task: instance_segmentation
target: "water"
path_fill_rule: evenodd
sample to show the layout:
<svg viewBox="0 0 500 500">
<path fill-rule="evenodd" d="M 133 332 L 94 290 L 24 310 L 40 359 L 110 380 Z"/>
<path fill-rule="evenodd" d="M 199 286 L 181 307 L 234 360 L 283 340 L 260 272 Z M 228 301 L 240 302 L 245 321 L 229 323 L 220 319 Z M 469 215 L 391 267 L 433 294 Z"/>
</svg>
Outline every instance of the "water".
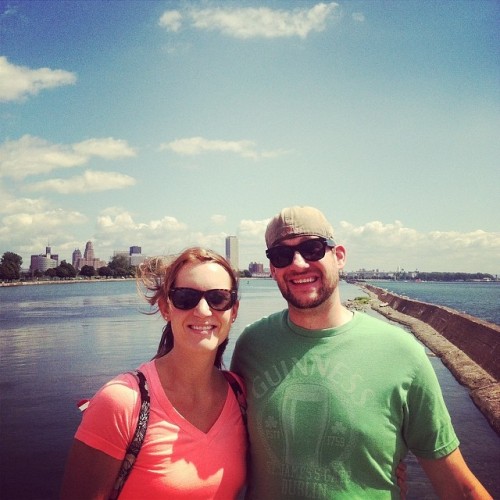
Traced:
<svg viewBox="0 0 500 500">
<path fill-rule="evenodd" d="M 4 500 L 45 500 L 57 498 L 66 457 L 80 419 L 76 404 L 80 399 L 91 395 L 105 382 L 118 373 L 134 368 L 155 354 L 163 323 L 159 316 L 141 314 L 149 309 L 137 294 L 134 281 L 117 281 L 0 288 L 0 395 L 0 434 L 2 445 L 0 457 L 0 497 Z M 439 378 L 468 463 L 496 498 L 500 498 L 500 487 L 496 478 L 500 462 L 500 440 L 473 404 L 465 389 L 459 386 L 437 358 L 431 358 Z M 239 316 L 233 328 L 224 360 L 228 366 L 235 342 L 243 327 L 264 315 L 286 307 L 273 280 L 242 280 Z M 434 498 L 429 485 L 414 460 L 409 460 L 410 499 Z M 363 294 L 357 286 L 341 283 L 341 293 L 344 300 Z"/>
<path fill-rule="evenodd" d="M 446 306 L 492 323 L 500 324 L 500 282 L 446 282 L 380 281 L 367 281 L 378 287 L 386 289 L 399 295 L 403 295 L 416 300 Z"/>
</svg>

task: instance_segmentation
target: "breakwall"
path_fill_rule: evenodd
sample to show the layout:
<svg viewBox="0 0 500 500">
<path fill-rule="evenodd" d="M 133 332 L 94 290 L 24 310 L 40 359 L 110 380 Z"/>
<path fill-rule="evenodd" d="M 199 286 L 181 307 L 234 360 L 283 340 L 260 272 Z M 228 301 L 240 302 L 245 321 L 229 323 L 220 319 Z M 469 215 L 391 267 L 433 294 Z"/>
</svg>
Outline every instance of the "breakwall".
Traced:
<svg viewBox="0 0 500 500">
<path fill-rule="evenodd" d="M 416 337 L 437 355 L 460 383 L 469 389 L 470 396 L 496 432 L 500 436 L 500 327 L 496 325 L 446 307 L 417 301 L 402 297 L 372 285 L 363 284 L 362 288 L 371 296 L 370 307 L 392 320 L 408 326 Z"/>
<path fill-rule="evenodd" d="M 366 288 L 376 294 L 379 300 L 389 305 L 392 309 L 421 320 L 430 326 L 466 354 L 475 362 L 496 379 L 500 380 L 500 326 L 484 321 L 464 313 L 442 306 L 421 302 L 397 295 L 372 285 L 365 285 Z"/>
</svg>

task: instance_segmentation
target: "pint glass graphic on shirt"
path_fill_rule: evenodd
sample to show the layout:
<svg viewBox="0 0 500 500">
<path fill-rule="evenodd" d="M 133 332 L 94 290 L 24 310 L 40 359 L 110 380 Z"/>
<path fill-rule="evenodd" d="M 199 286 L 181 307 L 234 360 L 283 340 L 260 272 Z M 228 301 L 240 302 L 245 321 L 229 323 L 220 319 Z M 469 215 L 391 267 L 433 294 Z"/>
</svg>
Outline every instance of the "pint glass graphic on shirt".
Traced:
<svg viewBox="0 0 500 500">
<path fill-rule="evenodd" d="M 294 384 L 286 388 L 284 392 L 281 423 L 285 442 L 285 460 L 287 464 L 296 465 L 307 462 L 320 465 L 320 449 L 327 429 L 329 408 L 329 392 L 324 386 L 313 384 Z"/>
</svg>

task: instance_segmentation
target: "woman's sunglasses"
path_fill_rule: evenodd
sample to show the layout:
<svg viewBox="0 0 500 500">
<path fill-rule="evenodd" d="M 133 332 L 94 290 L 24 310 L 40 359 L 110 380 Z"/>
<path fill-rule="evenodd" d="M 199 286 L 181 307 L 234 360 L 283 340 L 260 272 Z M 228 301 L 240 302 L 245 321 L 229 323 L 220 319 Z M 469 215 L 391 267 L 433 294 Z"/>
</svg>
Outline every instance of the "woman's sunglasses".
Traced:
<svg viewBox="0 0 500 500">
<path fill-rule="evenodd" d="M 325 255 L 327 247 L 335 247 L 334 241 L 330 239 L 308 239 L 295 246 L 281 245 L 270 248 L 266 250 L 266 255 L 269 259 L 272 265 L 277 268 L 283 268 L 289 266 L 293 261 L 296 252 L 299 252 L 304 259 L 308 261 L 317 261 L 323 258 Z"/>
<path fill-rule="evenodd" d="M 237 297 L 237 290 L 214 289 L 202 291 L 191 288 L 180 288 L 172 288 L 169 292 L 168 296 L 175 308 L 183 310 L 189 310 L 195 308 L 203 297 L 211 308 L 218 311 L 224 311 L 229 309 L 235 304 Z"/>
</svg>

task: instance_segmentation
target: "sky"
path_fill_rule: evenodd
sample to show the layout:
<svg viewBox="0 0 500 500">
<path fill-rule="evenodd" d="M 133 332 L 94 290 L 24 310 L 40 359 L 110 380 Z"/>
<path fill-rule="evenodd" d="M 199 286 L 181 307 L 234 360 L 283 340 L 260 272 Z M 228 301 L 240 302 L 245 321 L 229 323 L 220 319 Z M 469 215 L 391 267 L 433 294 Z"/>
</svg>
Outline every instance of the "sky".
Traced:
<svg viewBox="0 0 500 500">
<path fill-rule="evenodd" d="M 500 273 L 500 1 L 311 1 L 307 0 L 147 1 L 38 1 L 0 0 L 0 255 L 7 251 L 19 254 L 28 268 L 31 254 L 44 254 L 46 246 L 70 263 L 73 251 L 92 241 L 96 257 L 108 261 L 115 251 L 138 245 L 147 256 L 176 253 L 189 246 L 202 245 L 222 253 L 227 235 L 238 236 L 241 269 L 253 262 L 267 263 L 264 238 L 267 221 L 286 206 L 307 205 L 320 208 L 334 227 L 336 241 L 347 249 L 347 272 L 362 269 Z"/>
</svg>

